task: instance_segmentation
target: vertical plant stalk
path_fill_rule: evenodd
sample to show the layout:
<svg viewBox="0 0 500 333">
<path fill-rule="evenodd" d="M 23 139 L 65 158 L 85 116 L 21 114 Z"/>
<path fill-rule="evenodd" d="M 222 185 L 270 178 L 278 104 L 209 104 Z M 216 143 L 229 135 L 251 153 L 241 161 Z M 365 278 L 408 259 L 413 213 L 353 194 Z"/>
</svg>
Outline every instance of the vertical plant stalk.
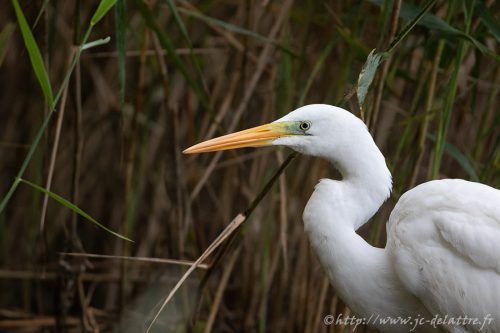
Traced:
<svg viewBox="0 0 500 333">
<path fill-rule="evenodd" d="M 369 128 L 374 132 L 377 124 L 379 112 L 381 104 L 383 90 L 385 81 L 391 61 L 390 52 L 386 60 L 382 66 L 382 70 L 378 78 L 377 83 L 376 91 L 373 104 L 374 104 L 373 110 L 367 120 L 368 121 L 367 126 Z M 392 14 L 391 19 L 391 23 L 388 35 L 387 34 L 385 45 L 389 44 L 395 38 L 398 26 L 398 23 L 402 0 L 395 0 L 393 3 Z"/>
<path fill-rule="evenodd" d="M 98 328 L 96 327 L 92 327 L 95 325 L 91 325 L 89 318 L 89 302 L 86 298 L 85 295 L 85 291 L 84 284 L 80 275 L 77 279 L 76 281 L 77 289 L 77 293 L 80 306 L 82 310 L 81 320 L 82 320 L 85 331 L 89 332 L 98 330 Z"/>
<path fill-rule="evenodd" d="M 323 322 L 322 318 L 321 318 L 324 314 L 325 313 L 329 313 L 325 311 L 324 306 L 326 299 L 328 290 L 330 287 L 330 283 L 329 278 L 325 276 L 323 279 L 322 285 L 321 285 L 319 301 L 318 300 L 319 307 L 314 316 L 314 320 L 311 323 L 309 332 L 312 333 L 316 332 L 320 332 L 322 330 Z M 329 312 L 331 313 L 336 313 L 334 312 Z"/>
<path fill-rule="evenodd" d="M 440 40 L 438 45 L 434 59 L 432 64 L 432 68 L 430 80 L 428 87 L 428 91 L 426 100 L 425 105 L 424 113 L 424 117 L 420 131 L 418 142 L 418 154 L 409 184 L 409 188 L 413 188 L 416 184 L 422 160 L 425 153 L 425 149 L 426 145 L 425 143 L 427 135 L 429 124 L 432 117 L 432 109 L 434 102 L 434 98 L 437 86 L 437 76 L 442 55 L 445 43 L 445 40 Z"/>
<path fill-rule="evenodd" d="M 189 50 L 189 55 L 194 66 L 196 70 L 196 78 L 201 84 L 201 88 L 205 96 L 208 96 L 209 92 L 209 89 L 204 77 L 203 78 L 203 73 L 201 68 L 201 64 L 193 49 L 193 45 L 189 36 L 187 29 L 184 24 L 180 15 L 179 16 L 179 11 L 176 4 L 174 0 L 164 0 L 169 8 L 173 16 L 174 20 L 182 34 L 183 38 L 185 41 Z"/>
<path fill-rule="evenodd" d="M 269 266 L 267 270 L 268 272 L 265 277 L 262 281 L 263 286 L 261 292 L 260 300 L 257 312 L 260 314 L 260 331 L 265 333 L 268 321 L 268 305 L 270 304 L 269 300 L 272 294 L 271 291 L 271 287 L 274 280 L 277 272 L 281 272 L 278 269 L 282 256 L 282 252 L 276 251 L 272 259 L 265 258 L 266 262 L 267 260 L 266 266 Z M 266 257 L 271 257 L 270 249 L 270 245 Z M 285 178 L 284 177 L 280 177 L 280 181 Z M 286 260 L 284 257 L 282 261 Z M 269 239 L 272 243 L 270 236 Z"/>
<path fill-rule="evenodd" d="M 495 115 L 498 110 L 498 95 L 500 92 L 500 66 L 498 66 L 495 74 L 492 81 L 492 87 L 491 92 L 487 100 L 487 110 L 486 115 L 482 117 L 478 132 L 476 136 L 476 142 L 482 142 L 487 134 L 491 129 L 491 124 L 494 124 Z M 473 154 L 476 160 L 480 161 L 486 147 L 482 144 L 478 144 L 475 149 Z"/>
<path fill-rule="evenodd" d="M 126 61 L 125 52 L 126 48 L 125 44 L 126 24 L 126 0 L 117 0 L 115 8 L 115 21 L 116 41 L 117 53 L 118 73 L 120 85 L 120 106 L 122 109 L 125 102 L 126 78 Z"/>
<path fill-rule="evenodd" d="M 62 127 L 62 123 L 64 118 L 66 104 L 68 89 L 69 85 L 67 85 L 64 90 L 61 101 L 59 114 L 58 115 L 56 126 L 54 141 L 50 158 L 49 167 L 45 188 L 50 192 L 51 188 L 53 177 L 58 148 L 60 140 L 60 136 Z M 44 196 L 40 221 L 40 233 L 43 233 L 46 218 L 48 202 L 48 196 L 46 193 Z M 69 58 L 68 63 L 73 58 L 75 50 L 72 50 Z"/>
<path fill-rule="evenodd" d="M 449 86 L 447 95 L 445 101 L 444 113 L 440 116 L 438 131 L 436 137 L 436 143 L 432 161 L 431 174 L 431 179 L 437 179 L 439 175 L 439 170 L 441 165 L 443 153 L 449 125 L 453 111 L 453 107 L 455 99 L 458 82 L 458 76 L 460 68 L 465 52 L 465 42 L 461 41 L 458 50 L 458 55 L 455 62 L 455 66 Z"/>
<path fill-rule="evenodd" d="M 175 191 L 175 196 L 173 202 L 175 207 L 174 228 L 176 229 L 173 233 L 176 237 L 178 243 L 171 246 L 172 247 L 176 246 L 178 254 L 183 253 L 184 249 L 185 233 L 183 229 L 184 212 L 186 203 L 184 199 L 186 191 L 182 176 L 182 164 L 181 151 L 177 148 L 180 146 L 179 129 L 181 127 L 179 119 L 179 102 L 178 93 L 174 92 L 169 94 L 169 80 L 167 64 L 163 55 L 160 42 L 156 36 L 153 36 L 153 43 L 156 53 L 157 59 L 160 69 L 160 73 L 165 97 L 170 96 L 168 103 L 165 100 L 165 106 L 168 111 L 167 116 L 169 120 L 168 123 L 171 124 L 167 129 L 169 136 L 167 139 L 173 142 L 170 153 L 172 157 Z"/>
<path fill-rule="evenodd" d="M 124 187 L 124 199 L 123 212 L 124 216 L 123 235 L 131 235 L 135 216 L 136 198 L 134 177 L 136 168 L 135 161 L 136 163 L 137 141 L 138 137 L 137 132 L 137 126 L 139 114 L 143 111 L 144 98 L 143 97 L 144 92 L 146 51 L 149 45 L 149 29 L 144 29 L 143 34 L 144 38 L 140 53 L 139 64 L 138 83 L 137 81 L 138 91 L 135 106 L 129 125 L 124 131 L 126 152 L 125 162 Z M 127 271 L 128 263 L 123 260 L 120 264 L 120 278 L 119 301 L 119 306 L 120 312 L 124 309 L 127 290 L 129 287 L 129 279 L 127 276 Z M 130 244 L 121 243 L 121 256 L 130 256 Z"/>
<path fill-rule="evenodd" d="M 75 90 L 76 102 L 74 124 L 74 140 L 73 163 L 73 167 L 71 197 L 72 202 L 77 206 L 79 203 L 79 187 L 81 168 L 82 151 L 83 147 L 82 128 L 82 104 L 81 81 L 81 70 L 80 61 L 78 61 L 75 76 Z M 77 227 L 76 228 L 78 215 L 73 213 L 72 217 L 70 234 L 76 239 L 78 238 Z"/>
<path fill-rule="evenodd" d="M 458 78 L 461 65 L 467 49 L 466 42 L 462 39 L 459 43 L 458 48 L 457 55 L 455 59 L 454 68 L 448 87 L 447 94 L 445 100 L 444 111 L 440 116 L 438 131 L 436 135 L 436 143 L 433 156 L 431 170 L 431 179 L 437 179 L 439 175 L 439 171 L 441 164 L 449 125 L 453 111 L 453 109 L 458 83 Z M 470 7 L 466 8 L 467 3 L 464 3 L 464 7 L 468 13 L 465 32 L 467 34 L 469 33 L 472 21 L 475 1 L 469 1 Z"/>
<path fill-rule="evenodd" d="M 124 212 L 124 219 L 125 223 L 124 227 L 124 234 L 128 234 L 131 232 L 135 211 L 135 202 L 134 184 L 135 162 L 137 147 L 137 127 L 139 114 L 143 113 L 144 106 L 145 76 L 146 51 L 149 46 L 149 33 L 148 29 L 145 29 L 143 34 L 144 38 L 139 60 L 139 69 L 137 86 L 138 92 L 134 110 L 128 127 L 125 133 L 125 143 L 127 151 L 126 153 L 125 176 L 124 191 L 125 189 Z M 124 246 L 122 255 L 128 255 L 128 244 L 123 244 Z"/>
<path fill-rule="evenodd" d="M 419 70 L 420 76 L 417 82 L 417 86 L 414 94 L 412 98 L 412 102 L 409 108 L 408 113 L 410 116 L 410 118 L 399 141 L 397 145 L 396 151 L 394 155 L 393 162 L 393 168 L 397 169 L 399 164 L 401 160 L 401 156 L 403 149 L 409 144 L 409 140 L 413 137 L 414 131 L 414 125 L 418 107 L 425 89 L 427 85 L 432 66 L 427 65 L 426 63 L 422 63 Z"/>
<path fill-rule="evenodd" d="M 223 295 L 228 283 L 230 277 L 240 253 L 240 247 L 237 250 L 233 252 L 225 267 L 220 281 L 216 291 L 214 300 L 208 317 L 205 326 L 204 333 L 211 333 L 214 325 L 217 314 L 221 304 Z"/>
</svg>

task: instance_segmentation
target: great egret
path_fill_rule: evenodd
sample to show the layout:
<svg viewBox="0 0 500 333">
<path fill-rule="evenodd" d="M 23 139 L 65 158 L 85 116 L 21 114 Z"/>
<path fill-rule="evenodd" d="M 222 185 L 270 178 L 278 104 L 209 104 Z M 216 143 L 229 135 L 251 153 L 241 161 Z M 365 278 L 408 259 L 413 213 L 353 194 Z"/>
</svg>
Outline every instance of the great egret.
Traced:
<svg viewBox="0 0 500 333">
<path fill-rule="evenodd" d="M 206 141 L 188 148 L 183 152 L 189 154 L 245 147 L 276 145 L 289 147 L 301 153 L 322 158 L 331 162 L 342 174 L 342 181 L 327 179 L 320 180 L 306 206 L 303 215 L 304 226 L 312 245 L 334 288 L 343 300 L 364 322 L 385 332 L 413 331 L 418 332 L 444 331 L 455 332 L 500 332 L 500 191 L 486 185 L 457 179 L 434 180 L 420 185 L 402 195 L 390 216 L 387 226 L 387 244 L 385 248 L 372 247 L 354 231 L 369 220 L 389 196 L 392 186 L 391 174 L 386 165 L 384 157 L 374 142 L 364 123 L 351 113 L 338 107 L 320 104 L 304 106 L 271 123 Z"/>
</svg>

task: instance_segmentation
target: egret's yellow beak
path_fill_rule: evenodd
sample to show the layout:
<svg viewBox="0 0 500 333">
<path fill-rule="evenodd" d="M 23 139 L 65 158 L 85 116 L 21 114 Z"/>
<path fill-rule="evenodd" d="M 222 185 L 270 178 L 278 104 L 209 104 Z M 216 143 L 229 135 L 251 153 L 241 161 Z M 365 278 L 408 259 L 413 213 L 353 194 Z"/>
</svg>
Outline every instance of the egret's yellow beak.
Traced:
<svg viewBox="0 0 500 333">
<path fill-rule="evenodd" d="M 188 154 L 217 151 L 248 147 L 270 146 L 273 140 L 282 137 L 292 135 L 288 130 L 284 123 L 271 123 L 267 124 L 248 129 L 223 136 L 205 141 L 195 145 L 183 151 L 183 153 Z"/>
</svg>

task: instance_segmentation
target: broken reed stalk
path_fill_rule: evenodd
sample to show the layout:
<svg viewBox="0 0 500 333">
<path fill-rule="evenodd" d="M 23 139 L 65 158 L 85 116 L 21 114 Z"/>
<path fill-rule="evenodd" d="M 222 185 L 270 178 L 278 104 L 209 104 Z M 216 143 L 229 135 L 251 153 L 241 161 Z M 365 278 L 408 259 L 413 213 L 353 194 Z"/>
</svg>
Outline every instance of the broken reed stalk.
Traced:
<svg viewBox="0 0 500 333">
<path fill-rule="evenodd" d="M 207 248 L 199 258 L 195 261 L 178 281 L 161 305 L 159 309 L 148 326 L 146 332 L 149 333 L 160 314 L 168 303 L 194 270 L 220 246 L 227 239 L 234 234 L 241 224 L 245 222 L 271 188 L 276 181 L 291 162 L 298 154 L 297 152 L 292 152 L 274 174 L 244 212 L 238 214 Z M 222 256 L 219 256 L 217 261 L 210 267 L 212 271 Z"/>
</svg>

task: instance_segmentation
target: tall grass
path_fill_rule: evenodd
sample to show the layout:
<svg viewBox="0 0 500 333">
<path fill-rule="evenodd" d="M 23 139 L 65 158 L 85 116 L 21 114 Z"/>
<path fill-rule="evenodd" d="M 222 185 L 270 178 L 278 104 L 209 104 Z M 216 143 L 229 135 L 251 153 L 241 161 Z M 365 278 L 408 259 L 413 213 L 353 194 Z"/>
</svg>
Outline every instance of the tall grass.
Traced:
<svg viewBox="0 0 500 333">
<path fill-rule="evenodd" d="M 498 55 L 499 29 L 492 1 L 436 1 L 403 39 L 399 34 L 430 1 L 302 1 L 123 1 L 119 1 L 100 21 L 92 23 L 92 38 L 99 41 L 74 58 L 71 47 L 88 43 L 86 31 L 98 4 L 84 1 L 27 3 L 0 11 L 0 178 L 0 197 L 11 193 L 0 214 L 0 329 L 24 326 L 33 331 L 143 331 L 166 295 L 187 269 L 174 263 L 83 257 L 63 254 L 73 252 L 195 261 L 237 213 L 245 211 L 289 153 L 280 149 L 250 149 L 198 156 L 182 156 L 181 150 L 201 140 L 276 119 L 296 107 L 311 103 L 338 104 L 366 120 L 393 173 L 394 189 L 392 197 L 360 233 L 374 245 L 384 245 L 384 225 L 395 202 L 404 191 L 426 180 L 445 177 L 469 179 L 500 187 L 500 167 L 498 95 L 500 86 Z M 324 326 L 322 318 L 328 314 L 349 313 L 330 285 L 310 248 L 301 223 L 302 210 L 318 178 L 339 176 L 325 161 L 299 156 L 292 162 L 236 235 L 204 263 L 217 265 L 198 268 L 162 312 L 152 331 L 206 332 L 247 331 L 344 332 L 350 327 Z M 377 53 L 391 51 L 375 72 L 374 79 L 360 104 L 355 89 L 362 69 L 372 49 Z M 42 230 L 43 195 L 27 185 L 8 191 L 22 179 L 46 186 L 49 174 L 53 174 L 50 189 L 68 204 L 48 201 Z M 83 213 L 136 242 L 131 245 L 83 220 L 70 205 L 77 205 Z M 64 116 L 59 127 L 51 113 L 59 107 L 65 84 L 68 90 Z M 46 69 L 46 78 L 32 67 L 30 44 L 36 43 L 40 50 L 36 68 Z M 32 41 L 18 25 L 20 12 L 33 36 Z M 57 92 L 51 103 L 49 87 Z M 109 35 L 113 41 L 99 40 Z"/>
</svg>

